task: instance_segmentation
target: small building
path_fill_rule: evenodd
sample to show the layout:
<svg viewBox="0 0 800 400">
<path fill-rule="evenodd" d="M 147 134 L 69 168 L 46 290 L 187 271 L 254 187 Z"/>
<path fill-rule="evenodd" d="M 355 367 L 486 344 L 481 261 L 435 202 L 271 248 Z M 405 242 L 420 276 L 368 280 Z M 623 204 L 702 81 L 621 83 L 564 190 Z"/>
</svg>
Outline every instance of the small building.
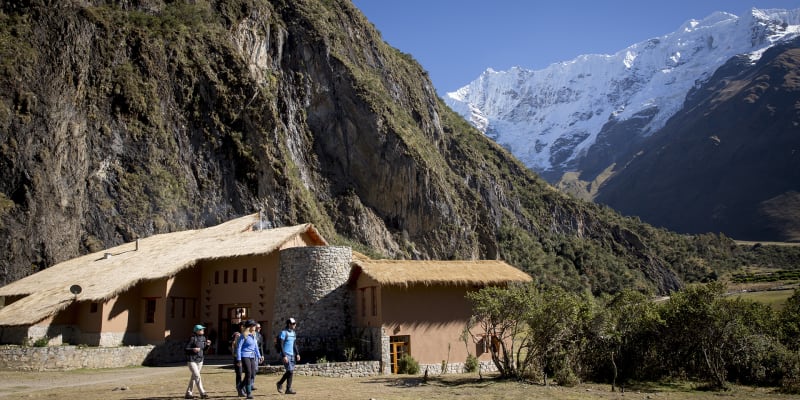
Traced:
<svg viewBox="0 0 800 400">
<path fill-rule="evenodd" d="M 471 312 L 464 293 L 488 285 L 500 285 L 531 280 L 528 275 L 501 261 L 403 261 L 371 260 L 344 246 L 330 246 L 311 224 L 265 229 L 257 213 L 208 228 L 156 235 L 99 252 L 68 260 L 0 288 L 0 343 L 21 344 L 45 339 L 50 345 L 69 344 L 94 346 L 155 345 L 149 363 L 182 360 L 182 347 L 194 324 L 203 323 L 217 353 L 227 353 L 229 337 L 241 319 L 254 319 L 262 324 L 267 356 L 272 352 L 271 339 L 283 327 L 286 316 L 298 319 L 298 341 L 308 362 L 319 356 L 335 359 L 356 343 L 360 357 L 382 361 L 384 366 L 396 364 L 397 355 L 410 354 L 423 364 L 441 365 L 443 360 L 456 365 L 465 362 L 467 345 L 459 339 Z M 480 355 L 478 345 L 471 354 Z"/>
<path fill-rule="evenodd" d="M 485 338 L 476 338 L 463 332 L 471 315 L 471 305 L 466 297 L 467 293 L 488 286 L 506 285 L 513 282 L 530 282 L 532 277 L 500 260 L 452 261 L 381 260 L 360 258 L 353 261 L 350 279 L 350 284 L 354 291 L 356 303 L 355 327 L 361 330 L 373 330 L 381 335 L 381 351 L 374 352 L 382 356 L 383 365 L 390 365 L 392 372 L 397 372 L 397 360 L 406 353 L 435 373 L 440 373 L 443 364 L 458 372 L 469 354 L 476 355 L 480 361 L 487 362 L 491 359 Z"/>
</svg>

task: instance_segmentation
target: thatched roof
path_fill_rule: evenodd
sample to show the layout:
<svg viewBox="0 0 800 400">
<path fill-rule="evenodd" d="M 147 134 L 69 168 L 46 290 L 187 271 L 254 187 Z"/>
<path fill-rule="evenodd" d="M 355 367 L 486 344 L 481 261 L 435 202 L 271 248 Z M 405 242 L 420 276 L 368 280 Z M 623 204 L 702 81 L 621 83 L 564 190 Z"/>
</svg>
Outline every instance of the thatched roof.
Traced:
<svg viewBox="0 0 800 400">
<path fill-rule="evenodd" d="M 229 221 L 209 228 L 156 235 L 139 240 L 138 251 L 135 243 L 128 243 L 99 252 L 82 256 L 60 263 L 0 288 L 0 296 L 26 296 L 0 309 L 0 325 L 29 325 L 46 319 L 76 301 L 105 301 L 125 291 L 140 282 L 174 276 L 180 271 L 195 265 L 200 261 L 242 256 L 267 254 L 279 248 L 297 235 L 306 234 L 318 245 L 328 244 L 311 224 L 263 230 L 253 230 L 259 215 L 254 214 Z M 76 284 L 81 286 L 82 290 L 79 295 L 73 295 L 69 289 Z"/>
<path fill-rule="evenodd" d="M 439 285 L 462 286 L 481 286 L 533 281 L 529 275 L 503 261 L 495 260 L 459 261 L 396 260 L 379 260 L 357 259 L 352 262 L 351 283 L 362 273 L 368 276 L 384 286 Z"/>
</svg>

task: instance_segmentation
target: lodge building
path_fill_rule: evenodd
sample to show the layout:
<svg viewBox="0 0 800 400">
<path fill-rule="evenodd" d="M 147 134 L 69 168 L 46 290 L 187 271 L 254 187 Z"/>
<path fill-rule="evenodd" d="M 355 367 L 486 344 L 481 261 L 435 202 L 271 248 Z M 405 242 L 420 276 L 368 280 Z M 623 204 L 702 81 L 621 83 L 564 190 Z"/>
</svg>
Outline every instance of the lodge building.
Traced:
<svg viewBox="0 0 800 400">
<path fill-rule="evenodd" d="M 209 228 L 155 235 L 99 252 L 68 260 L 0 288 L 0 344 L 21 344 L 44 338 L 51 345 L 69 344 L 106 347 L 154 345 L 153 363 L 182 360 L 182 347 L 194 324 L 202 322 L 217 354 L 227 353 L 227 341 L 239 321 L 247 318 L 261 322 L 267 342 L 266 357 L 276 357 L 268 341 L 283 328 L 283 321 L 290 315 L 298 320 L 298 340 L 306 361 L 321 357 L 335 361 L 345 352 L 369 360 L 380 360 L 384 374 L 394 372 L 399 357 L 407 353 L 421 364 L 463 363 L 469 352 L 484 361 L 489 360 L 483 338 L 472 337 L 465 343 L 461 336 L 471 313 L 465 293 L 487 286 L 531 281 L 525 273 L 499 260 L 453 261 L 373 260 L 344 246 L 331 246 L 310 223 L 264 230 L 258 213 L 235 219 Z"/>
</svg>

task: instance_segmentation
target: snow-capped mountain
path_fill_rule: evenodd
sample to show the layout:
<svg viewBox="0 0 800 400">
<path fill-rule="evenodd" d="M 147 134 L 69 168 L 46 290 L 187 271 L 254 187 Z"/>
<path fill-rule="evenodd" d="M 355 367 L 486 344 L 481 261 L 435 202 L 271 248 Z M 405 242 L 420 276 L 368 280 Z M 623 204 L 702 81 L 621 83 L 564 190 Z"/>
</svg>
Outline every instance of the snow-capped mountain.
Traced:
<svg viewBox="0 0 800 400">
<path fill-rule="evenodd" d="M 583 169 L 582 163 L 587 154 L 594 152 L 592 163 L 598 172 L 613 162 L 616 147 L 646 137 L 663 127 L 668 119 L 681 109 L 688 92 L 700 86 L 722 65 L 733 56 L 745 54 L 755 63 L 765 50 L 777 43 L 800 36 L 800 10 L 752 9 L 750 14 L 742 17 L 723 12 L 716 12 L 701 20 L 689 20 L 672 33 L 635 44 L 612 55 L 585 55 L 535 71 L 517 67 L 504 71 L 486 70 L 477 80 L 446 96 L 446 103 L 488 136 L 507 148 L 527 165 L 551 181 L 558 181 L 564 172 Z M 623 125 L 625 133 L 619 133 Z"/>
</svg>

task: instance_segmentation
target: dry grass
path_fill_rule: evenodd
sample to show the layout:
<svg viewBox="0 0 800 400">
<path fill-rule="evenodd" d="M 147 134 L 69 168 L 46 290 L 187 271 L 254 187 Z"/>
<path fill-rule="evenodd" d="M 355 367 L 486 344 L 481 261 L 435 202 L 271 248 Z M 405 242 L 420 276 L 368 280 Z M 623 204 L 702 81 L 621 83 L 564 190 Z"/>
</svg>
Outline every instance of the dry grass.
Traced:
<svg viewBox="0 0 800 400">
<path fill-rule="evenodd" d="M 743 399 L 795 399 L 799 397 L 779 394 L 772 389 L 739 387 L 725 393 L 694 391 L 688 384 L 651 386 L 631 389 L 624 393 L 611 392 L 609 385 L 585 384 L 572 388 L 552 387 L 491 379 L 479 380 L 475 373 L 430 378 L 426 384 L 419 376 L 392 376 L 364 378 L 331 378 L 296 376 L 295 381 L 296 399 L 425 399 L 429 398 L 452 399 L 549 399 L 562 400 L 585 399 L 686 399 L 707 400 L 723 398 L 732 400 Z M 22 372 L 0 371 L 0 398 L 113 400 L 182 399 L 189 376 L 189 370 L 183 366 L 149 368 L 145 367 L 108 370 L 83 370 L 64 372 Z M 207 365 L 203 372 L 204 385 L 213 399 L 236 399 L 233 373 L 229 366 Z M 256 382 L 259 389 L 253 393 L 256 399 L 274 398 L 281 395 L 273 388 L 278 375 L 259 375 Z"/>
</svg>

